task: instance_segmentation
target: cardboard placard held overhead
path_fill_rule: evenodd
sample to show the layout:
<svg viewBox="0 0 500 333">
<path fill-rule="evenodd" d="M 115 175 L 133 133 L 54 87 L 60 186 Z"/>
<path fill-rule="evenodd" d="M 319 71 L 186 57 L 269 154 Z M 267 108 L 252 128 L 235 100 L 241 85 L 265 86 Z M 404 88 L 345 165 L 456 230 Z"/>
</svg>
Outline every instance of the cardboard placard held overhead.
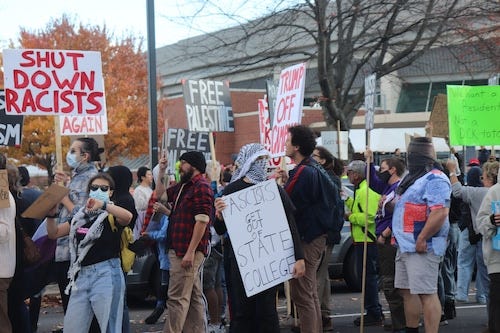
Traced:
<svg viewBox="0 0 500 333">
<path fill-rule="evenodd" d="M 434 98 L 432 110 L 429 121 L 433 126 L 433 133 L 432 133 L 434 137 L 440 137 L 444 138 L 449 136 L 448 106 L 447 103 L 447 94 L 439 94 Z"/>
<path fill-rule="evenodd" d="M 2 169 L 1 171 L 0 169 L 0 208 L 6 208 L 10 207 L 9 195 L 9 191 L 8 174 L 6 169 Z"/>
<path fill-rule="evenodd" d="M 41 194 L 36 201 L 27 208 L 21 216 L 25 218 L 32 218 L 41 220 L 45 218 L 50 210 L 63 199 L 65 195 L 69 194 L 69 189 L 63 186 L 53 183 L 49 188 Z"/>
</svg>

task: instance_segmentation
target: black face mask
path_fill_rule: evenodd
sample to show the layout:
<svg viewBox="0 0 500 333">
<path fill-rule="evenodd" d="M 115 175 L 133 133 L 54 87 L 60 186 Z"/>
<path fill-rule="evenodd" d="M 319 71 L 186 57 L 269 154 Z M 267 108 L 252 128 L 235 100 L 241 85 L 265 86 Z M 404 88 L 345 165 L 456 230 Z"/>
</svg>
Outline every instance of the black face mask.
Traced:
<svg viewBox="0 0 500 333">
<path fill-rule="evenodd" d="M 388 170 L 383 171 L 385 172 L 378 172 L 378 178 L 384 183 L 388 183 L 388 182 L 391 177 L 391 175 Z"/>
</svg>

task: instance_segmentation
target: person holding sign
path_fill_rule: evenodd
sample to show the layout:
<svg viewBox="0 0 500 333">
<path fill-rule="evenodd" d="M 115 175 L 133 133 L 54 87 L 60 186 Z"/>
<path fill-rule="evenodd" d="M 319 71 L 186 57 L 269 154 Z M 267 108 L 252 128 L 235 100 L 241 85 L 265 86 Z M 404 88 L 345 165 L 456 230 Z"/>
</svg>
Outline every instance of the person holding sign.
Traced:
<svg viewBox="0 0 500 333">
<path fill-rule="evenodd" d="M 298 165 L 291 171 L 288 178 L 284 172 L 279 171 L 278 176 L 287 181 L 284 187 L 296 208 L 295 217 L 304 253 L 306 268 L 305 274 L 302 278 L 291 280 L 291 297 L 296 306 L 300 322 L 300 332 L 322 333 L 322 319 L 317 287 L 317 273 L 326 244 L 328 228 L 327 222 L 332 217 L 328 202 L 323 199 L 327 194 L 322 192 L 321 183 L 321 174 L 316 161 L 310 157 L 316 146 L 315 135 L 311 129 L 301 124 L 288 128 L 288 137 L 286 141 L 286 155 L 292 159 Z"/>
<path fill-rule="evenodd" d="M 48 237 L 52 239 L 68 236 L 71 265 L 68 272 L 68 276 L 70 281 L 65 291 L 68 295 L 71 290 L 70 298 L 64 320 L 64 332 L 87 333 L 90 327 L 94 313 L 102 332 L 122 332 L 122 319 L 124 303 L 125 283 L 120 260 L 120 244 L 122 227 L 129 224 L 133 216 L 131 212 L 111 202 L 110 199 L 115 183 L 108 173 L 100 173 L 90 179 L 87 191 L 89 198 L 84 206 L 78 209 L 70 221 L 57 225 L 55 215 L 47 216 L 47 229 Z M 48 214 L 55 214 L 55 206 Z"/>
<path fill-rule="evenodd" d="M 262 333 L 266 332 L 271 333 L 280 332 L 278 315 L 276 309 L 276 286 L 267 289 L 247 298 L 234 249 L 231 245 L 230 235 L 225 240 L 224 247 L 225 269 L 227 288 L 230 307 L 230 332 L 239 333 Z M 233 174 L 231 181 L 223 190 L 223 196 L 227 195 L 263 182 L 267 179 L 267 169 L 269 154 L 262 144 L 251 143 L 242 147 L 236 160 L 236 169 Z M 293 215 L 294 207 L 285 191 L 280 188 L 281 199 L 284 205 L 288 223 L 292 236 L 296 263 L 293 267 L 293 277 L 297 279 L 303 276 L 305 272 L 305 263 L 299 236 Z M 216 216 L 214 224 L 218 234 L 225 234 L 227 229 L 221 212 L 228 207 L 222 197 L 215 200 Z M 242 228 L 245 228 L 245 221 L 242 221 Z"/>
<path fill-rule="evenodd" d="M 214 195 L 210 185 L 203 175 L 206 169 L 206 161 L 203 153 L 196 151 L 190 151 L 180 155 L 180 173 L 181 179 L 179 183 L 167 189 L 167 197 L 172 208 L 169 218 L 169 223 L 167 235 L 167 246 L 170 265 L 170 276 L 168 293 L 167 310 L 168 315 L 162 332 L 169 333 L 194 332 L 206 332 L 206 321 L 205 308 L 203 300 L 200 272 L 205 257 L 208 253 L 209 239 L 209 232 L 208 225 L 213 212 L 213 201 Z"/>
</svg>

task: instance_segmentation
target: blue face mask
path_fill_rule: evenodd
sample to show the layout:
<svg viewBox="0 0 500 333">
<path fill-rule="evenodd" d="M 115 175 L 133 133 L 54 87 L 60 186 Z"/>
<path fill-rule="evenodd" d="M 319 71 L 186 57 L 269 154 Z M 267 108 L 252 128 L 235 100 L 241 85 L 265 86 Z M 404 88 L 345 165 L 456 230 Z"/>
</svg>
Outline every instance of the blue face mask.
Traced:
<svg viewBox="0 0 500 333">
<path fill-rule="evenodd" d="M 69 167 L 74 169 L 77 168 L 80 163 L 81 162 L 77 160 L 77 158 L 76 154 L 69 152 L 68 152 L 66 156 L 66 161 Z"/>
<path fill-rule="evenodd" d="M 99 200 L 105 202 L 109 202 L 109 192 L 107 191 L 102 191 L 99 187 L 99 189 L 92 191 L 90 191 L 89 196 L 89 198 L 91 198 Z"/>
</svg>

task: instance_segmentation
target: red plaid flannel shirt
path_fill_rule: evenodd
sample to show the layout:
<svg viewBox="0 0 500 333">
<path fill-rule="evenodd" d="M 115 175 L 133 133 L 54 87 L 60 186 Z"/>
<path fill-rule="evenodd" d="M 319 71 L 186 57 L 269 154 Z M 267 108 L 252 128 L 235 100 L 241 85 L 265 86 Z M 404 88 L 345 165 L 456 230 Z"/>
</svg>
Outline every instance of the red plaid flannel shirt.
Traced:
<svg viewBox="0 0 500 333">
<path fill-rule="evenodd" d="M 169 218 L 169 222 L 167 242 L 167 248 L 175 250 L 177 256 L 184 256 L 189 246 L 193 233 L 195 222 L 195 216 L 203 214 L 211 218 L 213 207 L 214 195 L 210 185 L 203 175 L 200 174 L 194 177 L 183 186 L 179 183 L 174 186 L 167 189 L 167 195 L 173 206 L 173 210 Z M 202 252 L 207 255 L 209 240 L 209 228 L 210 222 L 209 220 L 204 234 L 196 250 Z M 179 199 L 177 199 L 182 186 Z"/>
</svg>

